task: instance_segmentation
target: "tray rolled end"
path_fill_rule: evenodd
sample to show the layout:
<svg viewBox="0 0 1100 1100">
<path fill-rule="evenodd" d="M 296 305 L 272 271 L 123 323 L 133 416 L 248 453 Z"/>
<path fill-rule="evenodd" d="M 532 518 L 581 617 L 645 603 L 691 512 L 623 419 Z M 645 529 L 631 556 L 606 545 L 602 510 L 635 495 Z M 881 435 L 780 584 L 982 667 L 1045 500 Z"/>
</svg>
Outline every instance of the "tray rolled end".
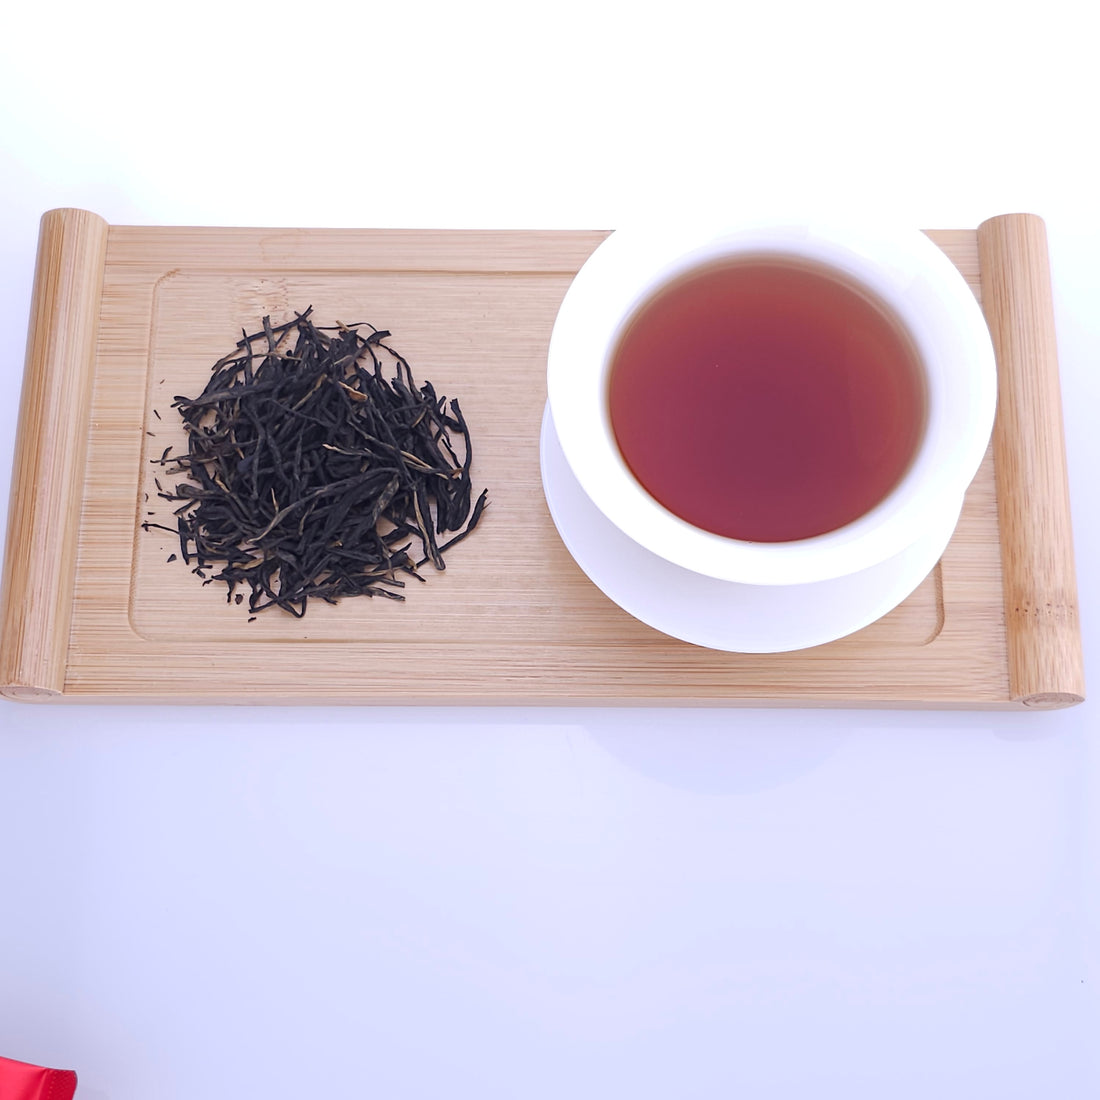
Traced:
<svg viewBox="0 0 1100 1100">
<path fill-rule="evenodd" d="M 999 514 L 1011 699 L 1028 707 L 1051 709 L 1083 701 L 1085 688 L 1053 303 L 1045 224 L 1034 214 L 1009 214 L 986 220 L 978 229 L 983 304 L 998 362 L 998 408 L 993 440 Z"/>
<path fill-rule="evenodd" d="M 1049 692 L 1045 693 L 1038 693 L 1019 700 L 1024 706 L 1030 709 L 1045 710 L 1061 709 L 1079 704 L 1084 701 L 1084 696 L 1079 694 L 1062 692 Z"/>
<path fill-rule="evenodd" d="M 62 693 L 53 690 L 28 686 L 14 685 L 4 685 L 0 690 L 0 696 L 14 702 L 47 702 L 56 701 L 62 698 Z"/>
<path fill-rule="evenodd" d="M 51 698 L 63 692 L 75 574 L 80 504 L 108 230 L 105 220 L 83 209 L 57 209 L 42 215 L 13 469 L 7 540 L 0 600 L 0 686 L 8 698 Z"/>
</svg>

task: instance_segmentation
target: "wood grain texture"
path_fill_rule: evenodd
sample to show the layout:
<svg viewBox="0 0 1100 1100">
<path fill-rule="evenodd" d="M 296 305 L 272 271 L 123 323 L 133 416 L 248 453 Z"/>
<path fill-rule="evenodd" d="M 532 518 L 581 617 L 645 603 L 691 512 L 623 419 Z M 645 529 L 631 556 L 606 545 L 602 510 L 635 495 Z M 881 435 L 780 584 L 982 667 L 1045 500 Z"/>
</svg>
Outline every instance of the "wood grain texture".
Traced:
<svg viewBox="0 0 1100 1100">
<path fill-rule="evenodd" d="M 30 699 L 60 694 L 64 687 L 76 564 L 76 552 L 91 392 L 108 226 L 104 220 L 86 211 L 64 209 L 49 212 L 42 218 L 13 472 L 0 618 L 0 682 L 8 695 Z"/>
<path fill-rule="evenodd" d="M 1045 226 L 1040 218 L 1027 214 L 1006 215 L 982 223 L 978 232 L 983 298 L 999 365 L 998 417 L 994 436 L 1011 698 L 1031 707 L 1059 707 L 1084 698 L 1084 677 L 1053 304 Z"/>
<path fill-rule="evenodd" d="M 110 227 L 101 293 L 86 477 L 76 534 L 77 565 L 61 701 L 611 704 L 1018 707 L 1010 688 L 993 454 L 990 450 L 966 498 L 958 529 L 940 564 L 904 604 L 868 628 L 838 642 L 793 654 L 741 655 L 706 650 L 668 638 L 628 616 L 590 583 L 565 550 L 547 511 L 541 488 L 538 448 L 548 340 L 561 297 L 604 232 L 294 230 Z M 312 605 L 303 621 L 268 612 L 251 623 L 220 586 L 205 586 L 178 561 L 170 563 L 172 536 L 140 530 L 141 520 L 171 514 L 156 497 L 154 458 L 184 438 L 170 400 L 200 390 L 214 361 L 266 313 L 277 321 L 312 304 L 319 319 L 372 322 L 388 329 L 417 376 L 461 400 L 475 439 L 475 483 L 489 486 L 492 503 L 475 535 L 448 554 L 448 568 L 410 591 L 406 602 L 346 600 L 338 607 Z M 929 233 L 981 297 L 977 235 L 972 229 Z"/>
</svg>

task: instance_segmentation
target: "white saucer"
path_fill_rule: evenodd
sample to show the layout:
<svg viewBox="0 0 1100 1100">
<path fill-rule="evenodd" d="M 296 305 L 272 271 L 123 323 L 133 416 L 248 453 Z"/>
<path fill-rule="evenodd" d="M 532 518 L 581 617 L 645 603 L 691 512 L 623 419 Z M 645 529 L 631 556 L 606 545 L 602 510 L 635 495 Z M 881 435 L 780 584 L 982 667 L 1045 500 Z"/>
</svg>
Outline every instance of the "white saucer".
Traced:
<svg viewBox="0 0 1100 1100">
<path fill-rule="evenodd" d="M 708 577 L 669 562 L 638 545 L 605 517 L 585 494 L 564 457 L 548 407 L 543 418 L 540 447 L 543 486 L 549 510 L 565 546 L 591 581 L 610 599 L 634 617 L 667 635 L 707 648 L 744 653 L 784 652 L 820 645 L 855 632 L 891 611 L 916 589 L 941 557 L 956 527 L 961 506 L 949 512 L 949 519 L 898 556 L 862 572 L 823 582 L 786 586 L 745 585 Z"/>
</svg>

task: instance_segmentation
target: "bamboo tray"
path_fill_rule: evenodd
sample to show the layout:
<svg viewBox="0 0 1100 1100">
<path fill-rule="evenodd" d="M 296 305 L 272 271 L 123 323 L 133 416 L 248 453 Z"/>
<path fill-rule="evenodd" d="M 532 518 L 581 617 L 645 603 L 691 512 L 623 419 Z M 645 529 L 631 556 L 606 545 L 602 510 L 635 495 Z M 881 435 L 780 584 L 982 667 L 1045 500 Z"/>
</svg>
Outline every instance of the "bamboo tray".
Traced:
<svg viewBox="0 0 1100 1100">
<path fill-rule="evenodd" d="M 1031 214 L 993 218 L 976 230 L 930 231 L 983 303 L 1000 361 L 999 413 L 992 446 L 967 497 L 958 531 L 938 567 L 900 608 L 855 635 L 802 653 L 748 656 L 710 651 L 667 638 L 629 617 L 594 588 L 566 552 L 551 521 L 541 491 L 538 450 L 546 349 L 558 305 L 573 275 L 604 233 L 150 228 L 111 226 L 87 211 L 57 210 L 43 216 L 15 462 L 4 581 L 0 691 L 10 699 L 56 701 L 805 705 L 924 707 L 1059 707 L 1082 701 L 1084 684 L 1045 229 Z M 407 603 L 352 598 L 335 607 L 313 604 L 302 621 L 272 610 L 250 623 L 245 609 L 227 604 L 222 585 L 203 586 L 180 562 L 166 563 L 173 538 L 139 526 L 156 507 L 153 458 L 182 439 L 171 397 L 200 391 L 214 361 L 230 350 L 242 328 L 311 304 L 322 322 L 367 320 L 388 330 L 420 379 L 461 400 L 476 443 L 475 484 L 489 486 L 492 503 L 477 534 L 448 555 L 448 569 L 410 591 Z"/>
</svg>

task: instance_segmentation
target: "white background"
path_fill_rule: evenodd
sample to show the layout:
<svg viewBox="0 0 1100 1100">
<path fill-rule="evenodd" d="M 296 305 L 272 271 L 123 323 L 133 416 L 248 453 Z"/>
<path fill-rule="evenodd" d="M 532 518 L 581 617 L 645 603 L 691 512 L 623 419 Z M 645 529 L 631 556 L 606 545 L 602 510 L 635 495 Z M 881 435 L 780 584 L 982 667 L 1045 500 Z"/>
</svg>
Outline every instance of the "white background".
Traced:
<svg viewBox="0 0 1100 1100">
<path fill-rule="evenodd" d="M 1090 1098 L 1100 1094 L 1100 763 L 1095 703 L 1049 714 L 735 711 L 52 708 L 0 703 L 0 1054 L 79 1070 L 79 1100 L 227 1100 L 240 1097 L 533 1098 Z M 1100 692 L 1097 501 L 1100 316 L 1095 37 L 1076 3 L 760 4 L 723 10 L 714 3 L 399 4 L 108 3 L 24 5 L 0 27 L 2 393 L 19 385 L 39 214 L 61 204 L 90 208 L 115 223 L 460 227 L 610 228 L 691 203 L 738 211 L 777 201 L 876 212 L 918 227 L 964 227 L 1012 209 L 1042 214 L 1050 232 L 1088 676 Z M 0 401 L 0 482 L 6 495 L 17 407 Z"/>
</svg>

